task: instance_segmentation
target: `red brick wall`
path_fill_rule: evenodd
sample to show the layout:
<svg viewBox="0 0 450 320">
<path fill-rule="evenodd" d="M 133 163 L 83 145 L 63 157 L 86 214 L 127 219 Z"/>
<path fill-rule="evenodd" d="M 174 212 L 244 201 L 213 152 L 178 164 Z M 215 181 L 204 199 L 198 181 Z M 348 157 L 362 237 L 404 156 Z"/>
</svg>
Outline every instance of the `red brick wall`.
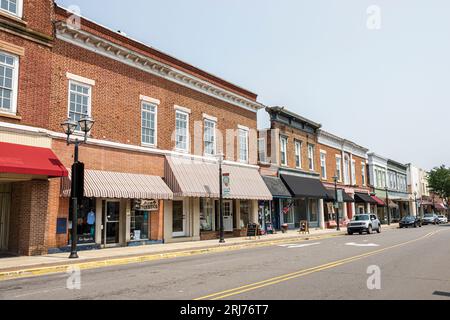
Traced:
<svg viewBox="0 0 450 320">
<path fill-rule="evenodd" d="M 96 122 L 92 132 L 92 138 L 134 145 L 141 145 L 141 117 L 140 94 L 158 99 L 162 102 L 158 108 L 158 135 L 157 147 L 166 150 L 172 150 L 175 144 L 172 140 L 172 135 L 175 129 L 175 112 L 174 105 L 179 105 L 191 109 L 190 126 L 191 141 L 193 141 L 194 125 L 196 121 L 203 123 L 203 113 L 213 116 L 218 118 L 217 128 L 225 138 L 227 129 L 237 129 L 239 124 L 253 129 L 257 127 L 256 114 L 216 99 L 105 57 L 96 54 L 59 40 L 57 40 L 54 48 L 53 63 L 52 67 L 53 79 L 52 105 L 53 111 L 50 118 L 50 130 L 61 131 L 60 124 L 67 118 L 68 108 L 68 80 L 66 76 L 68 72 L 97 81 L 92 90 L 92 115 Z M 253 163 L 256 163 L 256 140 L 251 148 Z M 237 159 L 237 138 L 234 138 L 234 158 Z M 191 153 L 194 153 L 194 143 L 191 143 Z"/>
<path fill-rule="evenodd" d="M 318 138 L 316 134 L 309 134 L 303 131 L 272 121 L 272 129 L 280 129 L 280 136 L 284 136 L 288 138 L 287 148 L 287 152 L 288 168 L 296 169 L 295 152 L 295 141 L 300 141 L 302 144 L 302 170 L 313 173 L 320 173 L 320 155 L 319 151 Z M 311 144 L 315 146 L 314 163 L 314 170 L 309 170 L 308 149 L 308 144 Z M 277 152 L 280 153 L 280 145 Z M 281 155 L 280 157 L 280 163 L 281 161 Z"/>
<path fill-rule="evenodd" d="M 10 232 L 9 247 L 11 251 L 23 255 L 39 255 L 47 253 L 46 241 L 48 229 L 48 214 L 49 186 L 49 182 L 45 180 L 43 181 L 35 181 L 16 183 L 12 183 L 12 192 Z"/>
</svg>

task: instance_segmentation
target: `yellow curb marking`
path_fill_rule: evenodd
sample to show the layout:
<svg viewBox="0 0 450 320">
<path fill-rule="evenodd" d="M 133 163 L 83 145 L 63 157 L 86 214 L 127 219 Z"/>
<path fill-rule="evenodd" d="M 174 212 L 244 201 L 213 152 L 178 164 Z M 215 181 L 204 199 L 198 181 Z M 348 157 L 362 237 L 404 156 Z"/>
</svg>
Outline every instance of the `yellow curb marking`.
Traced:
<svg viewBox="0 0 450 320">
<path fill-rule="evenodd" d="M 345 236 L 342 234 L 332 234 L 328 235 L 321 235 L 304 238 L 283 239 L 270 241 L 248 243 L 226 246 L 200 249 L 194 250 L 155 254 L 126 258 L 111 259 L 105 260 L 73 264 L 68 264 L 46 267 L 34 268 L 12 271 L 0 272 L 0 281 L 2 281 L 40 276 L 51 274 L 64 273 L 70 268 L 76 267 L 81 270 L 85 270 L 139 263 L 184 257 L 186 257 L 214 253 L 218 253 L 228 251 L 236 251 L 242 249 L 254 247 L 264 247 L 277 245 L 283 243 L 289 243 L 303 241 L 310 241 L 320 239 L 325 239 Z"/>
<path fill-rule="evenodd" d="M 380 249 L 367 253 L 339 260 L 322 265 L 279 276 L 273 278 L 258 282 L 227 290 L 194 299 L 195 300 L 218 300 L 241 294 L 247 292 L 256 290 L 260 288 L 269 286 L 304 276 L 321 271 L 333 268 L 359 260 L 371 256 L 376 255 L 385 251 L 410 244 L 432 236 L 444 230 L 439 230 L 434 232 L 429 233 L 422 237 L 392 246 Z"/>
</svg>

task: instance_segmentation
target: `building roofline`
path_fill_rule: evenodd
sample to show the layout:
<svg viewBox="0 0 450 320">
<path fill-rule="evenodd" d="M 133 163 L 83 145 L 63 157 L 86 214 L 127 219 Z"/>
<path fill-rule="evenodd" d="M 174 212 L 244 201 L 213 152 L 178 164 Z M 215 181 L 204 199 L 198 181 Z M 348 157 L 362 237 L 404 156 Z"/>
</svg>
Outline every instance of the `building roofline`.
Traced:
<svg viewBox="0 0 450 320">
<path fill-rule="evenodd" d="M 164 62 L 179 66 L 180 67 L 185 69 L 194 75 L 199 75 L 215 82 L 224 88 L 239 92 L 248 98 L 256 101 L 258 96 L 256 93 L 230 82 L 220 77 L 206 71 L 166 53 L 160 50 L 154 48 L 149 45 L 137 40 L 96 22 L 84 16 L 80 15 L 80 20 L 88 25 L 90 24 L 102 30 L 97 31 L 108 34 L 113 37 L 116 37 L 119 41 L 123 41 L 140 50 L 146 51 L 150 54 L 158 57 Z M 55 2 L 55 11 L 67 17 L 73 14 L 66 8 Z"/>
<path fill-rule="evenodd" d="M 343 143 L 343 144 L 347 144 L 346 143 L 365 152 L 366 154 L 369 150 L 369 149 L 358 144 L 352 141 L 338 136 L 327 131 L 321 129 L 319 132 L 319 135 L 322 134 L 325 136 L 330 137 L 339 141 Z"/>
<path fill-rule="evenodd" d="M 315 129 L 319 129 L 323 126 L 322 125 L 297 114 L 291 111 L 290 111 L 284 107 L 276 106 L 272 106 L 274 107 L 266 107 L 265 111 L 270 114 L 275 113 L 282 114 L 300 121 L 306 123 Z"/>
</svg>

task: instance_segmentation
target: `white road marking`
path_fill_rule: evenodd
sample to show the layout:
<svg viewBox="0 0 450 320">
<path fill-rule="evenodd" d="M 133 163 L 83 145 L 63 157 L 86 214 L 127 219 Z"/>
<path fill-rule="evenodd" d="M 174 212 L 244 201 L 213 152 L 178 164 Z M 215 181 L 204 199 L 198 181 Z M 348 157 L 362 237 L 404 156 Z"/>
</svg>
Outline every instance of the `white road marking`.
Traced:
<svg viewBox="0 0 450 320">
<path fill-rule="evenodd" d="M 353 242 L 351 243 L 346 243 L 346 246 L 350 246 L 363 247 L 377 247 L 380 245 L 372 243 L 362 244 L 358 244 Z"/>
<path fill-rule="evenodd" d="M 312 246 L 319 245 L 322 243 L 318 242 L 317 243 L 303 244 L 291 244 L 279 245 L 279 247 L 284 247 L 290 249 L 296 248 L 300 248 Z"/>
</svg>

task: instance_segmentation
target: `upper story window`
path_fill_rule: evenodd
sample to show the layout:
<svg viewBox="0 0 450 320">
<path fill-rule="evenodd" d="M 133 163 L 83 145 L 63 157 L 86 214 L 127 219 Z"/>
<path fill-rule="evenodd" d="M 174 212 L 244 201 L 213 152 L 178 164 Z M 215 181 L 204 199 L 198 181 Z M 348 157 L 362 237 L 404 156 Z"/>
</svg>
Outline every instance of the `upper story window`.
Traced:
<svg viewBox="0 0 450 320">
<path fill-rule="evenodd" d="M 300 141 L 296 141 L 295 144 L 295 156 L 296 166 L 297 168 L 301 168 L 302 166 L 302 144 Z"/>
<path fill-rule="evenodd" d="M 351 163 L 351 174 L 352 184 L 354 185 L 358 184 L 356 182 L 356 164 L 355 160 L 352 160 Z"/>
<path fill-rule="evenodd" d="M 22 5 L 23 0 L 0 0 L 0 6 L 1 10 L 13 15 L 20 17 L 22 17 Z"/>
<path fill-rule="evenodd" d="M 189 144 L 189 131 L 188 127 L 189 119 L 189 114 L 185 112 L 177 110 L 176 113 L 176 144 L 175 146 L 177 150 L 181 151 L 188 152 Z"/>
<path fill-rule="evenodd" d="M 6 53 L 0 52 L 0 112 L 3 112 L 15 114 L 17 110 L 18 77 L 18 58 L 15 56 Z"/>
<path fill-rule="evenodd" d="M 266 142 L 265 138 L 259 138 L 258 141 L 258 157 L 259 161 L 263 163 L 267 162 L 266 155 Z"/>
<path fill-rule="evenodd" d="M 216 154 L 216 122 L 205 118 L 204 123 L 204 154 L 212 156 Z"/>
<path fill-rule="evenodd" d="M 321 170 L 321 174 L 323 179 L 327 179 L 327 175 L 326 160 L 326 154 L 325 152 L 321 152 L 320 155 Z"/>
<path fill-rule="evenodd" d="M 362 185 L 365 186 L 366 184 L 366 170 L 365 163 L 363 162 L 360 164 L 362 165 L 361 174 L 362 179 L 361 182 L 362 180 Z"/>
<path fill-rule="evenodd" d="M 314 145 L 310 144 L 308 144 L 308 156 L 309 168 L 310 170 L 314 170 Z"/>
<path fill-rule="evenodd" d="M 83 84 L 75 81 L 69 80 L 69 118 L 73 121 L 78 123 L 79 120 L 86 116 L 91 116 L 91 99 L 92 87 L 89 85 Z M 78 131 L 80 130 L 79 125 L 76 130 Z"/>
<path fill-rule="evenodd" d="M 239 129 L 239 160 L 242 162 L 248 162 L 249 154 L 249 134 L 248 130 L 244 129 L 240 128 L 242 129 Z"/>
<path fill-rule="evenodd" d="M 347 185 L 351 184 L 350 183 L 350 168 L 349 170 L 350 163 L 350 159 L 348 155 L 346 154 L 345 153 L 344 160 L 344 183 Z"/>
<path fill-rule="evenodd" d="M 340 157 L 336 157 L 336 175 L 338 179 L 338 181 L 342 182 L 342 158 Z"/>
<path fill-rule="evenodd" d="M 157 142 L 157 105 L 148 102 L 142 101 L 141 106 L 141 117 L 142 121 L 141 126 L 141 141 L 143 145 L 156 146 Z"/>
<path fill-rule="evenodd" d="M 280 158 L 281 164 L 282 166 L 286 166 L 288 165 L 287 156 L 287 138 L 282 136 L 281 138 L 280 136 Z"/>
</svg>

